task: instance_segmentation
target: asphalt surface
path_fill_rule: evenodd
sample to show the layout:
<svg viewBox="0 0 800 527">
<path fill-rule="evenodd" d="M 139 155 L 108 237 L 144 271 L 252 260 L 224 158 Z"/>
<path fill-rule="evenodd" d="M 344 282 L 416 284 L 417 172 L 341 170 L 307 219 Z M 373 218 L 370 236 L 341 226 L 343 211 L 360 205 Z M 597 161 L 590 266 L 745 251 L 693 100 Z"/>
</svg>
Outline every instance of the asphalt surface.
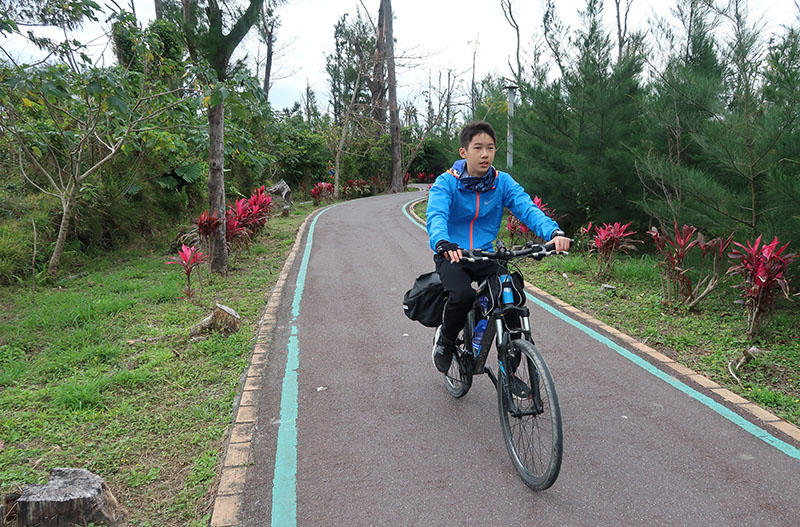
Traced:
<svg viewBox="0 0 800 527">
<path fill-rule="evenodd" d="M 493 385 L 486 376 L 476 377 L 470 393 L 460 400 L 450 397 L 430 360 L 432 332 L 402 315 L 402 297 L 417 275 L 434 268 L 425 232 L 410 221 L 401 208 L 416 195 L 403 194 L 346 202 L 324 211 L 316 222 L 299 315 L 295 323 L 299 345 L 297 443 L 297 526 L 434 525 L 644 525 L 765 526 L 800 525 L 800 463 L 551 314 L 531 304 L 535 339 L 555 378 L 563 416 L 564 456 L 560 477 L 551 489 L 536 493 L 527 488 L 514 471 L 502 439 Z M 260 400 L 241 518 L 243 527 L 270 525 L 276 442 L 290 328 L 292 293 L 283 298 Z M 286 286 L 291 291 L 301 265 L 299 256 Z"/>
</svg>

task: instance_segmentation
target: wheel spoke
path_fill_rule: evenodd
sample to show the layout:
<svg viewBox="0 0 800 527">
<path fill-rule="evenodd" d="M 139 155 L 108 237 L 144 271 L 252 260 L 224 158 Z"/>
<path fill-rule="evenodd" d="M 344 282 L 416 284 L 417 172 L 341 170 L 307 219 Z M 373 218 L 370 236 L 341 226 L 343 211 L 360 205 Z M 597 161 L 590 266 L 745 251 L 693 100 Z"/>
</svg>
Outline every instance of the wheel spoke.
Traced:
<svg viewBox="0 0 800 527">
<path fill-rule="evenodd" d="M 537 490 L 549 487 L 555 480 L 560 469 L 562 440 L 560 414 L 552 378 L 535 346 L 526 341 L 514 341 L 515 351 L 524 354 L 526 360 L 521 361 L 514 375 L 532 389 L 534 396 L 529 399 L 514 398 L 514 405 L 509 405 L 505 395 L 498 393 L 501 421 L 508 450 L 515 467 L 527 484 Z M 502 391 L 505 392 L 507 384 L 511 382 L 506 375 L 502 375 Z M 511 415 L 509 406 L 518 406 L 519 413 Z M 541 412 L 533 412 L 538 400 Z M 531 379 L 535 380 L 535 385 L 531 385 Z"/>
</svg>

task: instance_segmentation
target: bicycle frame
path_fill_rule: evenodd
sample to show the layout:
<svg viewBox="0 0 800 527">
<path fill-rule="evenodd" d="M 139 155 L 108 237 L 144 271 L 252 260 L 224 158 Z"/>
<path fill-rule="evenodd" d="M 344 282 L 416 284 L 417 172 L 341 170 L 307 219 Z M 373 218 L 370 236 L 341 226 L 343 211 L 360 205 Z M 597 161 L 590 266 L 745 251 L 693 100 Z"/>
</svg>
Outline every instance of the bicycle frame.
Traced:
<svg viewBox="0 0 800 527">
<path fill-rule="evenodd" d="M 494 341 L 498 355 L 498 365 L 504 375 L 508 357 L 512 334 L 517 333 L 530 342 L 534 343 L 531 332 L 530 312 L 527 306 L 514 306 L 513 299 L 505 294 L 506 287 L 512 280 L 506 262 L 499 264 L 498 276 L 500 287 L 495 303 L 496 307 L 487 317 L 487 328 L 477 355 L 472 350 L 473 329 L 483 312 L 479 300 L 481 296 L 491 294 L 488 282 L 492 277 L 485 279 L 478 287 L 474 304 L 468 315 L 464 330 L 464 348 L 459 353 L 459 357 L 467 367 L 471 364 L 472 375 L 485 373 L 497 388 L 497 378 L 492 370 L 486 367 L 485 363 Z M 534 405 L 532 409 L 520 411 L 510 391 L 508 383 L 504 383 L 504 395 L 509 402 L 509 407 L 513 409 L 510 413 L 515 417 L 541 414 L 544 409 L 539 391 L 538 374 L 534 369 L 532 383 Z M 509 315 L 518 316 L 521 327 L 510 327 L 506 320 Z"/>
</svg>

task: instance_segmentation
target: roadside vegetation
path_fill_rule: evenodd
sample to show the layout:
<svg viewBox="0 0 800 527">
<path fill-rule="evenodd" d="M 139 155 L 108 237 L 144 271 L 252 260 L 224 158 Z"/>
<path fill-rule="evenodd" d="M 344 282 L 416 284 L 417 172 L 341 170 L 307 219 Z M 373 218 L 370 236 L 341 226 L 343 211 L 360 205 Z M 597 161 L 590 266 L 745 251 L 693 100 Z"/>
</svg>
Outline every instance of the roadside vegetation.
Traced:
<svg viewBox="0 0 800 527">
<path fill-rule="evenodd" d="M 240 377 L 246 366 L 254 343 L 254 328 L 304 218 L 312 210 L 307 205 L 296 207 L 289 217 L 271 217 L 265 232 L 251 241 L 250 248 L 232 256 L 227 277 L 210 274 L 206 265 L 196 268 L 192 276 L 193 300 L 184 294 L 185 278 L 178 266 L 164 265 L 172 251 L 165 241 L 96 255 L 75 263 L 63 278 L 33 293 L 29 285 L 2 287 L 0 294 L 0 494 L 18 491 L 23 484 L 47 482 L 49 469 L 58 466 L 82 467 L 101 475 L 128 513 L 131 526 L 207 525 L 222 450 Z M 227 336 L 216 333 L 197 341 L 189 338 L 188 329 L 200 321 L 217 302 L 235 309 L 242 318 L 242 328 Z"/>
</svg>

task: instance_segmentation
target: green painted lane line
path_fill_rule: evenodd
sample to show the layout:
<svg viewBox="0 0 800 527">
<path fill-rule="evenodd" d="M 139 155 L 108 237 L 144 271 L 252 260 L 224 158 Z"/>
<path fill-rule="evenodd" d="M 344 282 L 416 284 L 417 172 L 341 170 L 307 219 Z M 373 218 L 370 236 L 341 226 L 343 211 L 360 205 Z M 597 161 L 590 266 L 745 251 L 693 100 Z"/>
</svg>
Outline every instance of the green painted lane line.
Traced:
<svg viewBox="0 0 800 527">
<path fill-rule="evenodd" d="M 416 198 L 410 201 L 403 205 L 402 210 L 406 217 L 414 224 L 426 231 L 427 231 L 426 226 L 421 224 L 413 217 L 408 213 L 407 208 L 413 203 L 425 198 Z"/>
<path fill-rule="evenodd" d="M 659 369 L 630 351 L 620 346 L 604 336 L 539 299 L 526 291 L 526 296 L 538 306 L 583 332 L 588 336 L 601 343 L 654 376 L 696 400 L 749 433 L 767 443 L 790 457 L 800 460 L 800 449 L 793 446 L 779 439 L 760 427 L 747 420 L 718 402 L 694 389 L 672 376 Z M 421 224 L 408 213 L 406 209 L 415 199 L 403 205 L 403 213 L 416 225 L 425 230 L 425 226 Z"/>
<path fill-rule="evenodd" d="M 337 205 L 333 205 L 320 211 L 310 225 L 306 245 L 296 281 L 295 293 L 293 298 L 290 325 L 290 335 L 287 347 L 287 361 L 281 390 L 280 423 L 277 438 L 272 494 L 271 525 L 275 527 L 293 527 L 297 525 L 297 490 L 296 486 L 297 468 L 297 428 L 298 404 L 299 334 L 296 322 L 300 313 L 300 306 L 307 273 L 316 222 L 322 214 Z"/>
</svg>

